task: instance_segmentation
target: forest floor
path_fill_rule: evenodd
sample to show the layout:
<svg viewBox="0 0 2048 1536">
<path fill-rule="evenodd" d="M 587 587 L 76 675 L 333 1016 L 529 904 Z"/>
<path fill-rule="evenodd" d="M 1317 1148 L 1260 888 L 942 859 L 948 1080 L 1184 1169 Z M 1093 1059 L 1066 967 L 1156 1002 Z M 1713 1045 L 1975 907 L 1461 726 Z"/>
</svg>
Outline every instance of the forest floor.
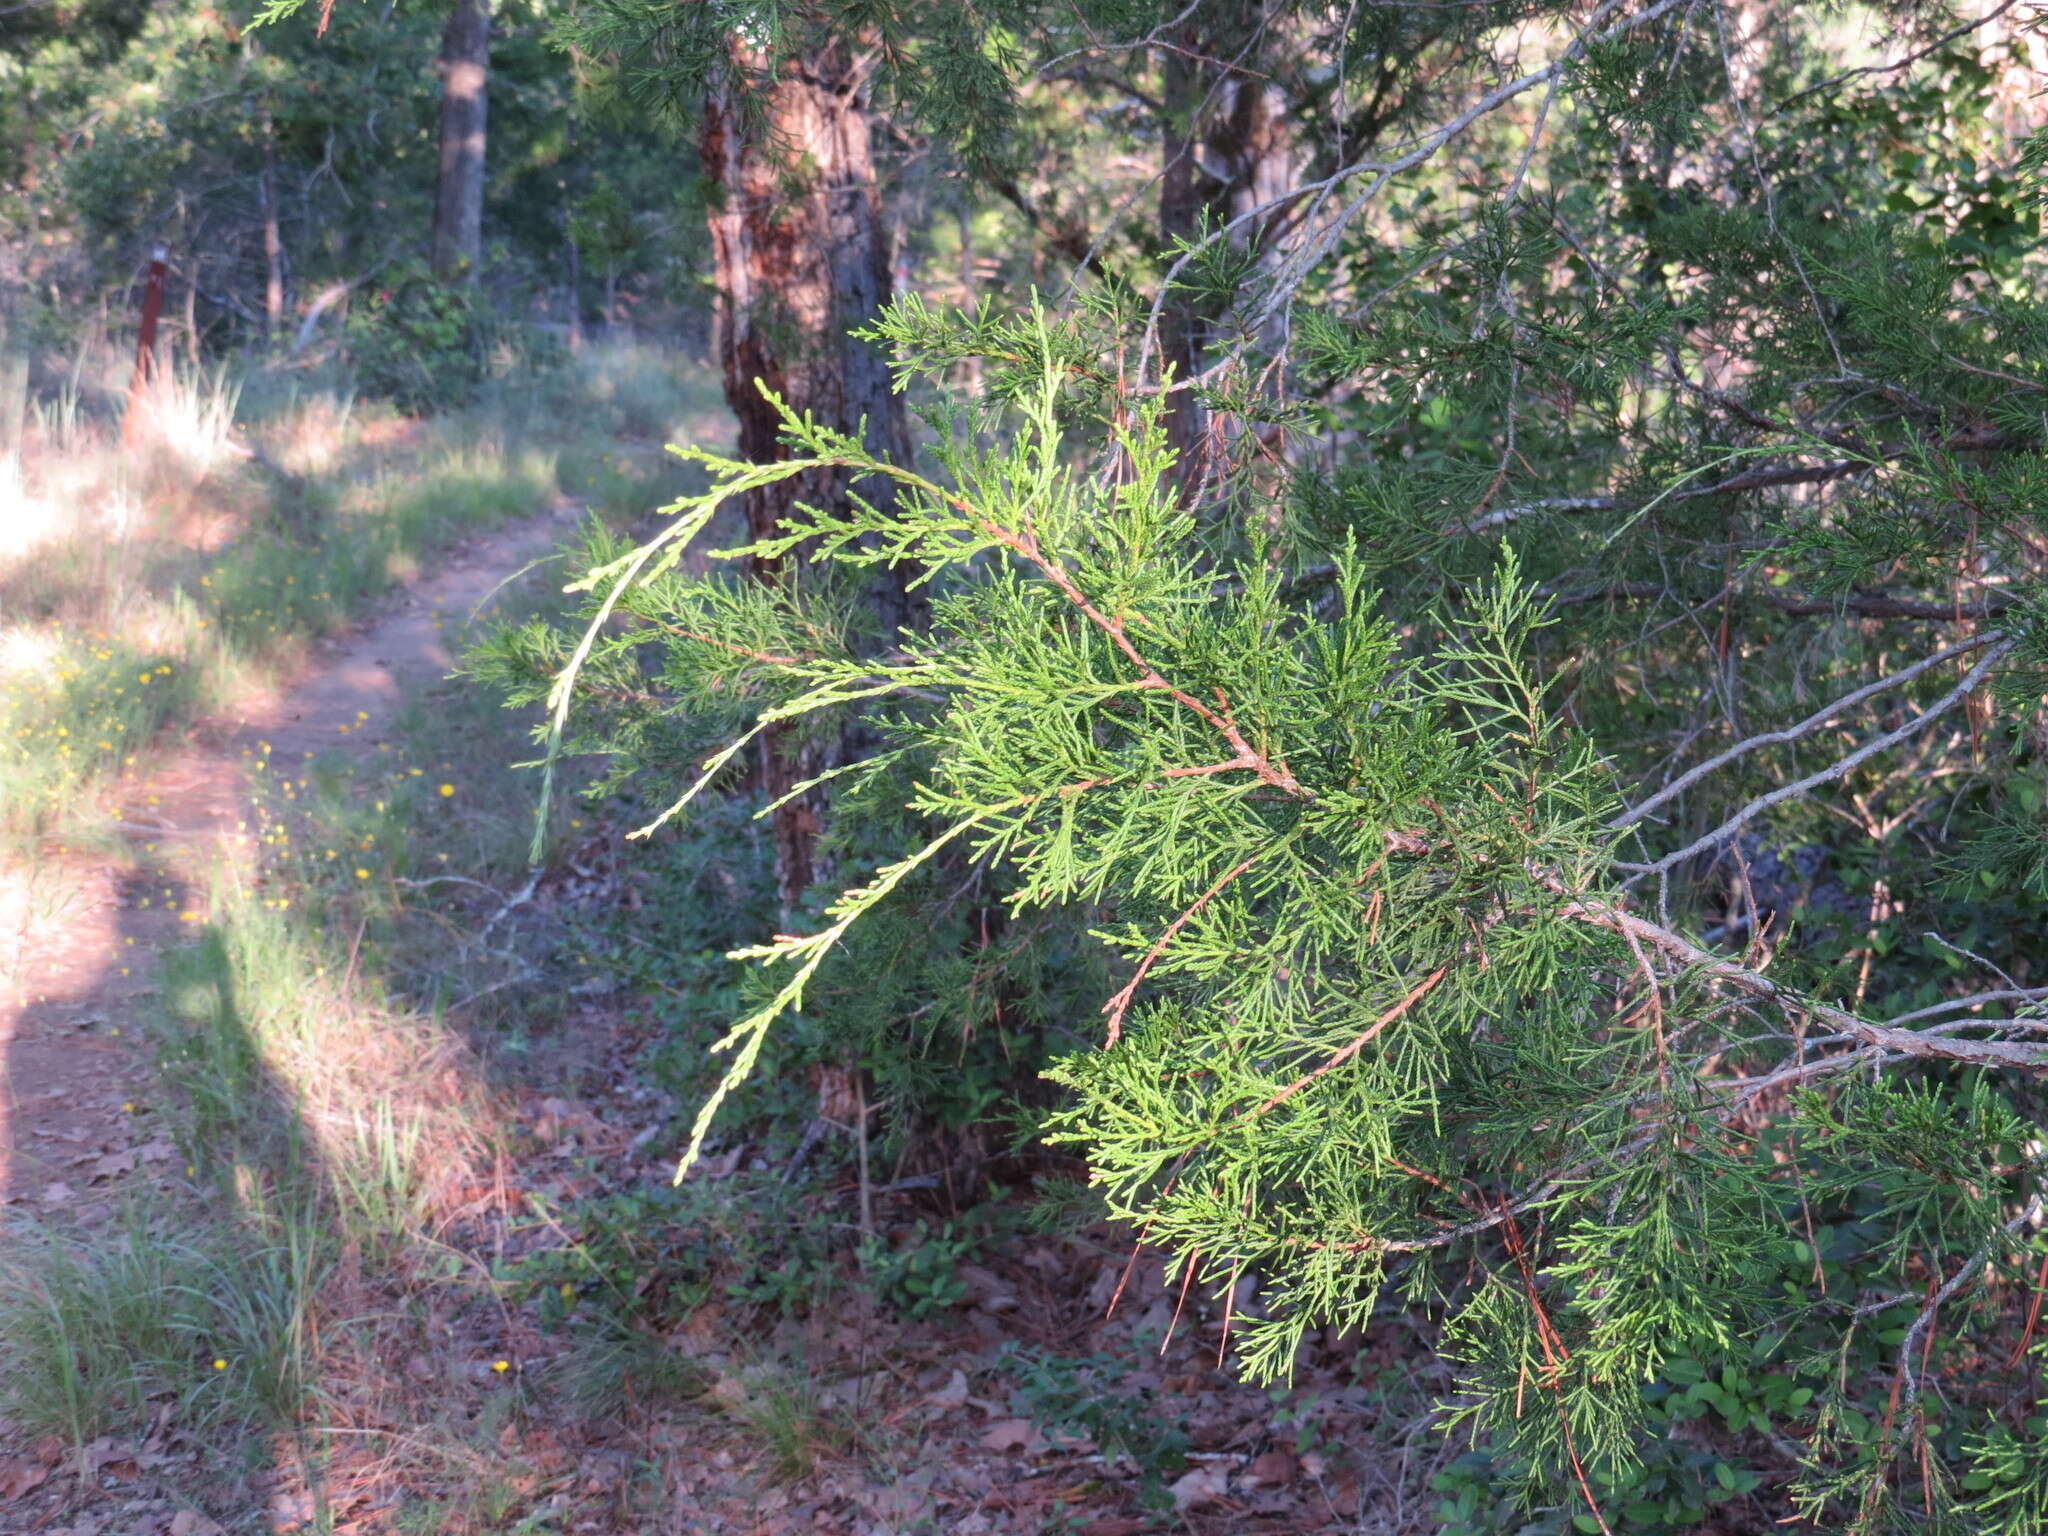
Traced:
<svg viewBox="0 0 2048 1536">
<path fill-rule="evenodd" d="M 194 723 L 108 789 L 117 838 L 43 845 L 0 875 L 0 1235 L 7 1240 L 9 1347 L 52 1377 L 35 1422 L 0 1420 L 0 1530 L 56 1536 L 206 1536 L 207 1532 L 892 1533 L 1416 1532 L 1434 1529 L 1427 1486 L 1447 1454 L 1435 1437 L 1375 1440 L 1376 1405 L 1444 1391 L 1434 1362 L 1330 1340 L 1283 1391 L 1248 1388 L 1219 1367 L 1229 1317 L 1111 1227 L 1042 1233 L 1017 1216 L 995 1241 L 953 1241 L 952 1208 L 920 1179 L 876 1194 L 878 1223 L 903 1252 L 930 1255 L 940 1280 L 913 1306 L 886 1304 L 841 1244 L 813 1265 L 806 1305 L 777 1307 L 728 1287 L 658 1311 L 634 1303 L 671 1283 L 671 1130 L 688 1107 L 650 1066 L 663 1042 L 629 987 L 568 958 L 560 934 L 640 906 L 645 883 L 620 856 L 617 829 L 568 818 L 546 871 L 515 889 L 516 865 L 463 856 L 465 814 L 524 841 L 517 802 L 471 806 L 472 764 L 522 755 L 515 722 L 474 711 L 445 679 L 480 609 L 546 601 L 531 565 L 570 535 L 580 510 L 566 502 L 453 547 L 280 684 Z M 784 1181 L 745 1135 L 720 1145 L 682 1192 L 700 1215 L 686 1240 L 715 1247 Z M 844 1230 L 855 1191 L 827 1175 L 812 1215 Z M 346 902 L 308 900 L 321 884 L 390 898 L 350 926 Z"/>
</svg>

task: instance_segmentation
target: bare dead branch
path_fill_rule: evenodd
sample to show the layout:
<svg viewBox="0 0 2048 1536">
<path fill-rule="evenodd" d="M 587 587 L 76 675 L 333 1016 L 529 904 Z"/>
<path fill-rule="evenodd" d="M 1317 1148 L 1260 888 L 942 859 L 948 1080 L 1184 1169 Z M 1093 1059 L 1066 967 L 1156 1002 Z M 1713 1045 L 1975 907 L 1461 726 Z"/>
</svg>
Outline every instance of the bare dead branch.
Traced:
<svg viewBox="0 0 2048 1536">
<path fill-rule="evenodd" d="M 1789 96 L 1772 108 L 1770 114 L 1775 116 L 1808 97 L 1837 88 L 1850 81 L 1867 75 L 1896 73 L 1912 66 L 1949 44 L 1993 22 L 2015 7 L 2017 0 L 2001 0 L 1993 9 L 1942 34 L 1920 48 L 1889 64 L 1863 66 L 1845 71 Z"/>
<path fill-rule="evenodd" d="M 1994 630 L 1962 640 L 1890 675 L 1847 693 L 1793 726 L 1752 736 L 1689 770 L 1654 795 L 1608 822 L 1610 830 L 1622 830 L 1635 824 L 1709 774 L 1753 750 L 1770 745 L 1793 742 L 1806 737 L 1846 709 L 1901 686 L 1949 659 L 2005 640 L 2002 632 Z M 1905 734 L 1932 719 L 1931 713 L 1913 721 Z M 1878 749 L 1875 745 L 1863 750 L 1863 757 Z M 1855 764 L 1845 761 L 1842 772 Z M 1829 770 L 1827 777 L 1840 776 Z M 1813 783 L 1826 781 L 1818 776 Z"/>
<path fill-rule="evenodd" d="M 1815 1019 L 1839 1033 L 1871 1046 L 1916 1058 L 1958 1061 L 1983 1066 L 2048 1072 L 2048 1043 L 2023 1043 L 1993 1040 L 1961 1040 L 1865 1020 L 1851 1013 L 1791 991 L 1761 973 L 1704 950 L 1673 931 L 1602 899 L 1572 896 L 1561 914 L 1630 937 L 1699 975 L 1706 976 Z M 1545 879 L 1553 888 L 1568 896 L 1560 881 Z"/>
<path fill-rule="evenodd" d="M 1832 615 L 1956 622 L 1959 612 L 1962 618 L 1985 618 L 2003 614 L 2013 606 L 2013 599 L 2006 593 L 1989 591 L 1962 604 L 1897 597 L 1885 594 L 1855 592 L 1834 596 L 1794 593 L 1769 588 L 1732 590 L 1727 596 L 1733 603 L 1760 606 L 1791 615 L 1821 617 Z M 1547 592 L 1555 606 L 1573 606 L 1602 601 L 1646 601 L 1671 595 L 1672 589 L 1664 583 L 1636 582 Z"/>
</svg>

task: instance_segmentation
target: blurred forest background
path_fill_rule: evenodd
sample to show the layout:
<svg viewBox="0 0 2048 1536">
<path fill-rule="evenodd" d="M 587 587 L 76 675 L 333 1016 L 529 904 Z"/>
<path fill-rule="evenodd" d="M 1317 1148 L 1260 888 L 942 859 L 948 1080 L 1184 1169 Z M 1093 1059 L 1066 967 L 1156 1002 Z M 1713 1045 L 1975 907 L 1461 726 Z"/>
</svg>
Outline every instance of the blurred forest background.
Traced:
<svg viewBox="0 0 2048 1536">
<path fill-rule="evenodd" d="M 1061 0 L 0 1 L 0 1529 L 91 1536 L 264 1532 L 1089 1533 L 2039 1532 L 2048 1528 L 2043 938 L 2048 935 L 2047 13 L 2016 0 Z"/>
</svg>

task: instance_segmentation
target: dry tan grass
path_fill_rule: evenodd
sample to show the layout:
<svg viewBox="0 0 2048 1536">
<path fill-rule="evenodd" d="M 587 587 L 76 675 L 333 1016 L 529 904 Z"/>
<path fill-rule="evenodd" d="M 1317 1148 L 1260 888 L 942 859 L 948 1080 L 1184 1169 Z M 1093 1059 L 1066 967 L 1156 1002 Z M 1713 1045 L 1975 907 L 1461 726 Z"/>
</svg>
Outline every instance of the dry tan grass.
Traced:
<svg viewBox="0 0 2048 1536">
<path fill-rule="evenodd" d="M 33 413 L 11 450 L 0 456 L 0 504 L 13 503 L 14 514 L 0 522 L 0 580 L 16 586 L 24 569 L 74 546 L 129 548 L 164 543 L 214 549 L 236 534 L 263 502 L 264 486 L 249 470 L 251 451 L 238 439 L 235 422 L 239 391 L 224 372 L 169 366 L 155 376 L 137 398 L 127 422 L 106 401 L 96 410 L 72 393 Z M 320 421 L 323 412 L 308 410 L 309 420 Z"/>
</svg>

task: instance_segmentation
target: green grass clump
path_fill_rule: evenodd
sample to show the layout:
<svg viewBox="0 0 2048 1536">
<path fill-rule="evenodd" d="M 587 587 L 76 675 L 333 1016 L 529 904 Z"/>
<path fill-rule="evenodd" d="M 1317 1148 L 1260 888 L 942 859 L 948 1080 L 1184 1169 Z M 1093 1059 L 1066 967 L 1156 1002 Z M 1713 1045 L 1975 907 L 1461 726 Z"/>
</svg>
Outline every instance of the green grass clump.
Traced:
<svg viewBox="0 0 2048 1536">
<path fill-rule="evenodd" d="M 238 1433 L 290 1423 L 305 1395 L 312 1344 L 310 1309 L 331 1259 L 331 1244 L 306 1213 L 251 1222 L 251 1229 L 173 1236 L 132 1214 L 116 1237 L 88 1241 L 44 1231 L 16 1237 L 13 1257 L 0 1271 L 0 1399 L 9 1418 L 30 1435 L 55 1433 L 74 1446 L 146 1423 L 161 1399 L 175 1400 L 178 1421 L 189 1433 L 217 1429 Z"/>
<path fill-rule="evenodd" d="M 16 833 L 39 833 L 84 796 L 90 783 L 122 767 L 167 721 L 185 715 L 197 693 L 195 669 L 162 651 L 139 647 L 121 636 L 56 626 L 11 632 L 0 655 L 0 828 Z"/>
<path fill-rule="evenodd" d="M 259 1460 L 281 1431 L 309 1444 L 327 1404 L 355 1385 L 336 1362 L 364 1340 L 410 1327 L 400 1308 L 364 1317 L 365 1276 L 381 1301 L 423 1276 L 450 1285 L 462 1259 L 441 1244 L 501 1136 L 485 1078 L 450 1018 L 472 1029 L 512 998 L 525 956 L 473 940 L 480 918 L 524 880 L 532 785 L 509 766 L 520 729 L 493 701 L 465 684 L 416 698 L 384 753 L 282 764 L 263 750 L 245 808 L 261 845 L 258 864 L 196 873 L 189 942 L 163 956 L 159 1063 L 185 1178 L 157 1183 L 129 1217 L 80 1233 L 54 1219 L 13 1234 L 0 1263 L 0 1415 L 26 1434 L 56 1433 L 72 1446 L 141 1428 L 162 1409 L 229 1459 Z M 66 490 L 46 476 L 30 489 L 61 509 L 59 540 L 0 564 L 0 827 L 69 833 L 105 816 L 109 789 L 168 730 L 291 674 L 313 638 L 339 631 L 456 540 L 555 502 L 566 458 L 588 466 L 621 519 L 658 504 L 679 467 L 642 443 L 619 450 L 605 434 L 675 418 L 690 405 L 673 372 L 606 358 L 631 376 L 615 391 L 600 368 L 552 379 L 547 402 L 504 395 L 457 416 L 406 422 L 295 394 L 253 425 L 268 462 L 234 459 L 138 483 L 130 520 L 105 529 L 86 505 L 116 474 Z M 702 1380 L 679 1356 L 627 1328 L 597 1329 L 586 1392 L 693 1393 Z M 492 1431 L 454 1502 L 488 1525 L 500 1515 Z M 552 834 L 576 840 L 588 812 L 564 802 Z M 552 601 L 534 576 L 513 604 Z M 481 1427 L 450 1425 L 450 1445 Z"/>
<path fill-rule="evenodd" d="M 475 529 L 543 509 L 556 492 L 555 455 L 535 448 L 512 453 L 488 440 L 453 448 L 388 486 L 383 515 L 387 520 L 393 553 L 416 554 L 430 552 Z"/>
<path fill-rule="evenodd" d="M 389 1253 L 418 1238 L 426 1225 L 430 1168 L 455 1168 L 474 1137 L 461 1105 L 425 1094 L 415 1075 L 430 1075 L 450 1044 L 434 1020 L 385 1006 L 348 970 L 345 956 L 328 953 L 309 912 L 263 898 L 228 896 L 198 941 L 164 956 L 164 995 L 174 1028 L 159 1065 L 186 1105 L 183 1140 L 194 1169 L 211 1179 L 233 1181 L 238 1200 L 315 1204 L 325 1223 L 359 1250 Z"/>
<path fill-rule="evenodd" d="M 220 640 L 259 654 L 275 654 L 299 641 L 335 632 L 384 592 L 417 573 L 422 560 L 471 532 L 546 508 L 555 496 L 554 458 L 538 451 L 509 454 L 487 442 L 463 444 L 383 476 L 306 527 L 251 536 L 228 547 L 202 578 L 203 599 Z"/>
</svg>

